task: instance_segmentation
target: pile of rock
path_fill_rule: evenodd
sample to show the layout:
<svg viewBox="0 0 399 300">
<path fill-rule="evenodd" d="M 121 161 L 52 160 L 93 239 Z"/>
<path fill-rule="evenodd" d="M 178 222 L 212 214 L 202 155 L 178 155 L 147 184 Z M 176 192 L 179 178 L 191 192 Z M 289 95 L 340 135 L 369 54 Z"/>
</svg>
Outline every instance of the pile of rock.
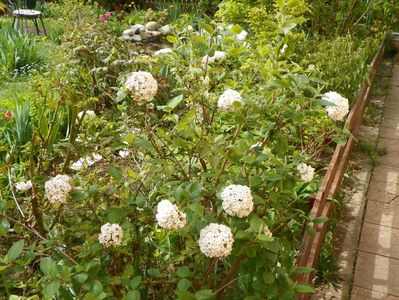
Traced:
<svg viewBox="0 0 399 300">
<path fill-rule="evenodd" d="M 135 24 L 130 28 L 123 31 L 121 38 L 126 41 L 137 42 L 146 42 L 153 41 L 171 34 L 172 30 L 170 25 L 161 26 L 156 22 L 151 21 L 144 25 L 140 24 Z"/>
</svg>

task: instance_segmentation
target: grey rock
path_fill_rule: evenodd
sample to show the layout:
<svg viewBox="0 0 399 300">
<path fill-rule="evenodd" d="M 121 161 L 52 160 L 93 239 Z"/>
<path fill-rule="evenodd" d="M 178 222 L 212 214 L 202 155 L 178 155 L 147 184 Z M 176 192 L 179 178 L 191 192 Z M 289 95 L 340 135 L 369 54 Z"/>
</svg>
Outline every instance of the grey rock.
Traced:
<svg viewBox="0 0 399 300">
<path fill-rule="evenodd" d="M 134 25 L 129 29 L 134 30 L 135 34 L 136 34 L 145 30 L 145 26 L 141 24 L 136 24 Z"/>
<path fill-rule="evenodd" d="M 122 35 L 125 36 L 133 36 L 135 33 L 135 31 L 131 29 L 127 29 L 123 31 Z"/>
<path fill-rule="evenodd" d="M 132 41 L 133 39 L 133 37 L 126 35 L 124 35 L 120 37 L 122 40 L 127 41 Z"/>
<path fill-rule="evenodd" d="M 161 35 L 161 32 L 157 31 L 147 31 L 148 34 L 153 37 L 157 37 Z"/>
<path fill-rule="evenodd" d="M 160 31 L 162 35 L 167 35 L 171 34 L 172 30 L 171 26 L 169 25 L 164 25 L 166 26 L 162 26 L 159 30 L 159 33 Z"/>
<path fill-rule="evenodd" d="M 133 35 L 132 38 L 133 41 L 136 42 L 140 42 L 142 39 L 143 38 L 139 35 Z"/>
<path fill-rule="evenodd" d="M 151 37 L 151 36 L 146 30 L 145 32 L 141 32 L 140 35 L 142 38 L 143 39 L 147 39 Z"/>
<path fill-rule="evenodd" d="M 157 22 L 151 21 L 149 22 L 145 25 L 145 28 L 150 31 L 154 31 L 158 30 L 159 26 Z"/>
</svg>

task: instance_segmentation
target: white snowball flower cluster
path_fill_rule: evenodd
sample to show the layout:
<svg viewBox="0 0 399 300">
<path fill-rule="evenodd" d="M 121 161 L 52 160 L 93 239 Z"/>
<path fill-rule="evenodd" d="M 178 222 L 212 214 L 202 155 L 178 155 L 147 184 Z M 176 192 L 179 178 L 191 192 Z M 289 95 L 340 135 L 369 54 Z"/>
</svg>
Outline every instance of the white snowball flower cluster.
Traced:
<svg viewBox="0 0 399 300">
<path fill-rule="evenodd" d="M 217 102 L 217 104 L 218 108 L 219 108 L 226 111 L 231 111 L 234 107 L 233 108 L 233 103 L 236 102 L 242 103 L 242 97 L 239 92 L 236 91 L 231 89 L 228 89 L 223 92 L 223 93 L 219 98 Z"/>
<path fill-rule="evenodd" d="M 100 154 L 94 153 L 90 156 L 86 156 L 88 157 L 81 158 L 77 161 L 72 163 L 70 167 L 70 169 L 75 170 L 73 171 L 78 171 L 84 168 L 85 167 L 89 167 L 102 160 L 103 158 Z"/>
<path fill-rule="evenodd" d="M 165 229 L 171 230 L 172 229 L 179 229 L 183 228 L 186 224 L 186 214 L 179 211 L 176 205 L 172 204 L 169 200 L 162 200 L 158 203 L 157 208 L 156 219 L 159 226 Z"/>
<path fill-rule="evenodd" d="M 101 232 L 98 237 L 99 242 L 104 246 L 107 247 L 113 246 L 117 246 L 121 244 L 123 236 L 123 231 L 120 225 L 118 224 L 113 224 L 107 223 L 101 226 Z"/>
<path fill-rule="evenodd" d="M 91 110 L 87 110 L 85 113 L 85 116 L 88 117 L 92 117 L 96 116 L 95 112 Z M 80 119 L 83 115 L 84 111 L 82 111 L 78 113 L 78 118 Z"/>
<path fill-rule="evenodd" d="M 244 30 L 243 30 L 238 34 L 237 34 L 235 38 L 236 38 L 236 40 L 240 41 L 244 41 L 247 37 L 248 36 L 248 32 Z"/>
<path fill-rule="evenodd" d="M 301 181 L 302 180 L 305 182 L 310 182 L 313 180 L 314 176 L 314 168 L 311 166 L 304 163 L 302 163 L 296 167 L 301 177 Z"/>
<path fill-rule="evenodd" d="M 324 100 L 328 101 L 334 104 L 334 105 L 325 107 L 327 112 L 329 117 L 335 121 L 342 121 L 349 111 L 349 106 L 348 99 L 345 98 L 339 94 L 340 93 L 330 91 L 324 94 L 323 99 Z"/>
<path fill-rule="evenodd" d="M 248 216 L 252 212 L 254 204 L 253 199 L 250 188 L 246 186 L 233 184 L 224 188 L 221 194 L 222 206 L 224 210 L 228 215 L 232 216 L 236 216 L 240 218 Z"/>
<path fill-rule="evenodd" d="M 30 180 L 26 182 L 22 181 L 18 182 L 15 186 L 18 191 L 26 191 L 32 188 L 32 184 L 31 180 Z"/>
<path fill-rule="evenodd" d="M 65 203 L 68 197 L 69 193 L 72 189 L 72 187 L 70 183 L 70 177 L 66 175 L 61 175 L 59 174 L 47 181 L 46 180 L 45 187 L 45 195 L 49 202 L 53 204 L 60 204 Z"/>
<path fill-rule="evenodd" d="M 170 48 L 165 48 L 154 52 L 154 56 L 162 56 L 173 52 L 174 51 Z"/>
<path fill-rule="evenodd" d="M 216 257 L 226 257 L 231 254 L 233 243 L 234 242 L 233 235 L 231 230 L 228 226 L 221 224 L 212 223 L 200 230 L 199 246 L 202 253 L 211 258 Z"/>
<path fill-rule="evenodd" d="M 135 102 L 140 105 L 151 101 L 155 96 L 158 90 L 158 86 L 157 82 L 152 75 L 148 72 L 142 71 L 137 71 L 139 72 L 134 72 L 130 75 L 125 83 L 126 91 L 128 91 Z"/>
<path fill-rule="evenodd" d="M 205 67 L 206 64 L 211 64 L 217 61 L 224 59 L 226 56 L 226 52 L 222 51 L 215 51 L 214 55 L 213 56 L 205 55 L 202 59 L 202 63 Z"/>
</svg>

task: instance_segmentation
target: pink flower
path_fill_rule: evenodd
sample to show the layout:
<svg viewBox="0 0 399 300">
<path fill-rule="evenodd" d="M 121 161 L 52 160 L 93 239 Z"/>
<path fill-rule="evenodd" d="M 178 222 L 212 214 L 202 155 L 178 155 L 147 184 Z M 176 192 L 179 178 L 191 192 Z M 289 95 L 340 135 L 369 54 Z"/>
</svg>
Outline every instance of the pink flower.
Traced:
<svg viewBox="0 0 399 300">
<path fill-rule="evenodd" d="M 4 115 L 5 119 L 8 121 L 10 121 L 13 117 L 13 113 L 10 111 L 6 111 Z"/>
<path fill-rule="evenodd" d="M 100 21 L 105 22 L 107 22 L 110 17 L 112 16 L 112 12 L 108 11 L 106 12 L 102 15 L 99 17 Z"/>
</svg>

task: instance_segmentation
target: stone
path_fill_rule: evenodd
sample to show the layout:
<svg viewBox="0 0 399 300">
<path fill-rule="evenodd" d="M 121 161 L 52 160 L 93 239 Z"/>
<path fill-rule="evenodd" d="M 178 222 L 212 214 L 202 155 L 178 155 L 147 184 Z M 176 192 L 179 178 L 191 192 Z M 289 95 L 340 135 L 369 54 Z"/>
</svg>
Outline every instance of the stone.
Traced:
<svg viewBox="0 0 399 300">
<path fill-rule="evenodd" d="M 142 32 L 141 31 L 140 35 L 143 40 L 148 39 L 152 36 L 146 31 Z"/>
<path fill-rule="evenodd" d="M 371 290 L 365 289 L 358 287 L 353 287 L 352 292 L 351 300 L 399 300 L 399 298 L 394 296 L 389 295 L 385 292 L 382 293 Z"/>
<path fill-rule="evenodd" d="M 134 25 L 129 29 L 134 30 L 135 34 L 139 33 L 140 32 L 145 31 L 145 26 L 141 24 L 136 24 Z"/>
<path fill-rule="evenodd" d="M 142 37 L 139 35 L 134 35 L 133 34 L 132 39 L 134 42 L 138 42 L 142 41 Z"/>
<path fill-rule="evenodd" d="M 161 35 L 161 32 L 157 31 L 147 31 L 148 34 L 153 37 L 157 37 Z"/>
<path fill-rule="evenodd" d="M 133 41 L 133 38 L 132 37 L 127 35 L 123 35 L 122 37 L 121 35 L 121 39 L 125 41 Z"/>
<path fill-rule="evenodd" d="M 158 30 L 159 26 L 157 22 L 151 21 L 147 23 L 146 22 L 145 28 L 150 31 L 154 31 Z"/>
<path fill-rule="evenodd" d="M 131 36 L 135 35 L 135 30 L 129 29 L 127 29 L 123 31 L 122 34 L 124 36 Z"/>
<path fill-rule="evenodd" d="M 160 29 L 159 27 L 159 31 L 162 35 L 166 35 L 164 36 L 171 34 L 172 30 L 171 26 L 169 25 L 166 25 L 162 26 Z"/>
</svg>

